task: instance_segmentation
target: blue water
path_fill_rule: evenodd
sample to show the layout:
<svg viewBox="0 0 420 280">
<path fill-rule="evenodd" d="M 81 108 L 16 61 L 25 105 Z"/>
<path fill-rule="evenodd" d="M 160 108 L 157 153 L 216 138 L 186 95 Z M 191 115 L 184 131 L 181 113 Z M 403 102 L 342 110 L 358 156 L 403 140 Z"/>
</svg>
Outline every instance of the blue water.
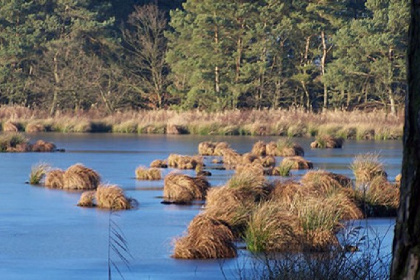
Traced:
<svg viewBox="0 0 420 280">
<path fill-rule="evenodd" d="M 125 279 L 226 279 L 238 279 L 238 271 L 251 256 L 244 250 L 239 250 L 239 258 L 226 260 L 178 260 L 171 258 L 174 238 L 181 236 L 194 216 L 200 211 L 200 205 L 182 206 L 160 204 L 164 180 L 153 182 L 134 180 L 134 171 L 138 165 L 148 166 L 154 159 L 165 159 L 172 153 L 193 155 L 197 153 L 198 142 L 207 141 L 226 141 L 240 153 L 249 152 L 256 140 L 275 141 L 275 137 L 231 137 L 131 135 L 101 134 L 30 134 L 31 141 L 42 139 L 54 142 L 58 147 L 66 149 L 66 153 L 0 153 L 0 279 L 107 279 L 109 212 L 91 208 L 81 208 L 76 206 L 81 193 L 76 193 L 37 187 L 26 184 L 31 167 L 43 161 L 55 167 L 65 169 L 76 163 L 81 163 L 99 172 L 104 183 L 117 184 L 123 188 L 127 196 L 134 198 L 139 202 L 139 209 L 120 212 L 110 217 L 122 228 L 131 253 L 129 270 L 115 256 L 111 256 L 117 263 Z M 326 150 L 312 150 L 308 147 L 311 139 L 294 139 L 305 148 L 305 158 L 312 161 L 316 169 L 324 169 L 353 177 L 349 166 L 357 154 L 372 152 L 379 153 L 391 181 L 400 172 L 402 149 L 401 141 L 346 141 L 342 149 Z M 385 255 L 391 253 L 394 219 L 375 219 L 361 225 L 376 229 L 379 235 L 384 236 L 381 249 Z M 233 172 L 212 170 L 213 176 L 209 177 L 212 186 L 224 185 Z M 299 177 L 305 171 L 294 171 L 293 176 Z M 113 270 L 113 279 L 121 279 L 117 272 Z M 166 169 L 164 175 L 172 170 Z M 190 170 L 184 173 L 193 174 Z"/>
</svg>

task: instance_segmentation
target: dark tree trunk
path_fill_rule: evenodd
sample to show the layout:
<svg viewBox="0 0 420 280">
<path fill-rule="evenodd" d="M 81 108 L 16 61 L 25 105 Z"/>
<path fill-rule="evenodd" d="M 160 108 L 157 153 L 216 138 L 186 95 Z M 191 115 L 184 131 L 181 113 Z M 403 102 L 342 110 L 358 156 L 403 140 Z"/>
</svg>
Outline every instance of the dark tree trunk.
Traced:
<svg viewBox="0 0 420 280">
<path fill-rule="evenodd" d="M 411 18 L 409 36 L 408 61 L 408 81 L 409 89 L 406 97 L 403 156 L 401 190 L 401 200 L 395 230 L 393 249 L 393 258 L 391 272 L 391 279 L 395 280 L 404 279 L 420 279 L 420 268 L 419 264 L 420 252 L 420 0 L 411 0 Z"/>
</svg>

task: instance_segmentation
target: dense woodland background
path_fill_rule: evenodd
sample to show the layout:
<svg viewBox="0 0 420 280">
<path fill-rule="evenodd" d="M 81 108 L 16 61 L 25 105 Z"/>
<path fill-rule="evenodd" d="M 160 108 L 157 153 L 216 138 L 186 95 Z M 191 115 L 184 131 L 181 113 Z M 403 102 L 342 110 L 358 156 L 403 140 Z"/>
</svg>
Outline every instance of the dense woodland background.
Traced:
<svg viewBox="0 0 420 280">
<path fill-rule="evenodd" d="M 231 109 L 300 108 L 315 112 L 326 109 L 382 108 L 393 114 L 402 107 L 406 88 L 405 60 L 409 14 L 408 0 L 230 0 L 145 1 L 137 0 L 0 0 L 0 104 L 19 105 L 50 112 L 97 109 L 112 112 L 128 109 L 162 109 L 171 108 L 185 110 L 196 108 L 209 111 L 218 111 Z"/>
</svg>

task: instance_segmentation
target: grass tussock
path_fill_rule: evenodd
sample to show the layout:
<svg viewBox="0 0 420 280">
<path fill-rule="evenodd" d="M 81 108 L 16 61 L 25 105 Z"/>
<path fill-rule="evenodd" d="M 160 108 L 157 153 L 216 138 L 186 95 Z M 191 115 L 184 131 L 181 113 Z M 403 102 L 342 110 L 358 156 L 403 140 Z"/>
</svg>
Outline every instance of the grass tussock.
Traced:
<svg viewBox="0 0 420 280">
<path fill-rule="evenodd" d="M 174 154 L 170 154 L 167 160 L 168 164 L 169 167 L 181 169 L 194 169 L 198 166 L 201 165 L 202 167 L 203 163 L 203 158 L 200 156 L 190 156 Z"/>
<path fill-rule="evenodd" d="M 255 143 L 252 148 L 251 153 L 258 156 L 263 156 L 267 155 L 266 150 L 266 145 L 263 141 L 259 141 Z"/>
<path fill-rule="evenodd" d="M 271 142 L 266 145 L 266 150 L 268 155 L 285 157 L 296 156 L 304 156 L 304 149 L 298 144 L 294 142 L 289 138 L 284 138 L 286 139 L 280 139 L 276 142 Z"/>
<path fill-rule="evenodd" d="M 151 168 L 167 168 L 168 166 L 167 162 L 164 160 L 155 160 L 151 162 L 150 165 Z"/>
<path fill-rule="evenodd" d="M 122 210 L 132 209 L 131 199 L 125 197 L 123 190 L 119 187 L 115 185 L 99 185 L 95 193 L 96 206 L 103 209 Z"/>
<path fill-rule="evenodd" d="M 58 169 L 53 169 L 46 173 L 46 175 L 44 185 L 49 188 L 58 189 L 63 189 L 64 187 L 64 175 L 65 171 Z"/>
<path fill-rule="evenodd" d="M 29 184 L 35 185 L 39 185 L 51 168 L 49 164 L 45 163 L 39 163 L 33 166 L 32 165 L 31 171 L 29 177 Z"/>
<path fill-rule="evenodd" d="M 365 154 L 361 154 L 356 156 L 350 167 L 355 175 L 357 185 L 367 183 L 371 181 L 376 177 L 381 176 L 385 178 L 387 177 L 383 164 L 379 158 L 379 154 L 371 153 L 367 153 Z"/>
<path fill-rule="evenodd" d="M 29 139 L 23 134 L 18 132 L 9 132 L 7 133 L 2 133 L 0 136 L 0 152 L 27 152 L 31 151 L 32 147 L 29 143 Z"/>
<path fill-rule="evenodd" d="M 248 250 L 252 252 L 289 251 L 297 251 L 301 245 L 300 242 L 299 232 L 301 232 L 299 222 L 296 216 L 289 212 L 284 210 L 274 201 L 269 201 L 260 204 L 254 209 L 247 225 L 244 236 L 244 240 Z"/>
<path fill-rule="evenodd" d="M 70 190 L 92 190 L 97 188 L 100 182 L 100 175 L 95 171 L 81 164 L 76 164 L 71 166 L 64 172 L 63 177 L 63 189 Z"/>
<path fill-rule="evenodd" d="M 82 193 L 77 205 L 81 207 L 96 207 L 95 200 L 96 191 L 86 191 Z"/>
<path fill-rule="evenodd" d="M 28 133 L 36 133 L 45 132 L 49 129 L 47 129 L 47 125 L 37 121 L 35 122 L 29 122 L 25 127 L 25 132 Z"/>
<path fill-rule="evenodd" d="M 260 161 L 262 166 L 265 168 L 271 168 L 275 167 L 276 163 L 276 160 L 274 156 L 271 156 L 270 155 L 266 156 L 260 157 Z"/>
<path fill-rule="evenodd" d="M 182 204 L 186 204 L 190 203 L 194 200 L 201 200 L 205 199 L 208 190 L 210 186 L 207 180 L 203 177 L 191 177 L 187 175 L 176 173 L 170 173 L 165 177 L 164 181 L 164 185 L 163 196 L 166 201 L 173 203 Z"/>
<path fill-rule="evenodd" d="M 42 140 L 37 140 L 32 146 L 32 151 L 35 152 L 53 152 L 57 150 L 56 145 L 53 143 Z"/>
<path fill-rule="evenodd" d="M 372 217 L 395 216 L 400 202 L 400 190 L 398 186 L 391 183 L 385 178 L 382 176 L 378 176 L 373 178 L 370 182 L 356 188 L 355 193 L 355 198 L 358 202 L 366 217 Z"/>
<path fill-rule="evenodd" d="M 309 171 L 302 177 L 301 182 L 308 188 L 315 192 L 322 194 L 327 194 L 343 188 L 351 188 L 352 184 L 351 179 L 345 176 L 337 174 L 323 170 L 317 170 L 315 171 Z"/>
<path fill-rule="evenodd" d="M 135 171 L 136 179 L 141 180 L 159 180 L 162 178 L 160 169 L 156 168 L 148 168 L 141 166 L 139 166 Z"/>
<path fill-rule="evenodd" d="M 223 150 L 223 162 L 226 169 L 234 169 L 237 164 L 242 162 L 242 156 L 234 150 L 232 149 L 227 149 Z"/>
<path fill-rule="evenodd" d="M 218 220 L 204 214 L 200 214 L 194 218 L 189 225 L 187 235 L 176 240 L 174 251 L 172 257 L 182 259 L 205 259 L 228 258 L 233 258 L 237 256 L 236 248 L 234 244 L 234 237 L 228 226 Z"/>
<path fill-rule="evenodd" d="M 342 148 L 343 142 L 344 144 L 344 139 L 340 137 L 336 137 L 329 135 L 323 135 L 318 137 L 317 137 L 315 141 L 310 144 L 310 147 L 314 149 L 317 148 L 325 149 L 324 148 L 330 149 L 333 148 Z"/>
<path fill-rule="evenodd" d="M 291 171 L 296 163 L 289 161 L 284 161 L 284 160 L 278 165 L 280 166 L 275 167 L 270 170 L 269 175 L 276 176 L 288 177 L 291 176 Z"/>
<path fill-rule="evenodd" d="M 198 152 L 200 155 L 207 156 L 222 156 L 224 152 L 224 150 L 229 149 L 230 149 L 230 145 L 226 142 L 216 142 L 207 141 L 199 143 L 198 148 Z"/>
<path fill-rule="evenodd" d="M 286 157 L 282 160 L 281 165 L 291 165 L 291 169 L 312 169 L 313 167 L 313 166 L 312 162 L 309 161 L 300 156 L 295 156 L 291 157 Z"/>
</svg>

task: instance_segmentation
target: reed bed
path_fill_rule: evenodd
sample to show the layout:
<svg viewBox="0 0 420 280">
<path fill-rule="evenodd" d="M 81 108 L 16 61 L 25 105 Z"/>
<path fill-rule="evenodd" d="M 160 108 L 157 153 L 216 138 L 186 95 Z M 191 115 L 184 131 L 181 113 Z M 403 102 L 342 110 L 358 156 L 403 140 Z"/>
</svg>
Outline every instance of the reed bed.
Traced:
<svg viewBox="0 0 420 280">
<path fill-rule="evenodd" d="M 228 258 L 233 258 L 237 256 L 236 248 L 234 244 L 234 236 L 228 226 L 216 219 L 204 214 L 200 214 L 193 219 L 189 225 L 187 235 L 176 240 L 174 251 L 172 257 L 180 259 L 205 259 Z"/>
<path fill-rule="evenodd" d="M 178 204 L 186 204 L 190 203 L 194 200 L 202 200 L 206 198 L 207 192 L 210 187 L 210 185 L 207 180 L 203 177 L 193 177 L 186 175 L 172 172 L 164 178 L 164 185 L 163 196 L 165 201 Z"/>
<path fill-rule="evenodd" d="M 0 118 L 4 132 L 9 122 L 16 127 L 13 131 L 26 131 L 26 126 L 35 121 L 47 128 L 47 131 L 64 132 L 93 132 L 98 131 L 107 132 L 144 133 L 171 133 L 174 126 L 177 134 L 182 127 L 182 133 L 209 135 L 265 135 L 299 137 L 303 136 L 310 137 L 326 134 L 347 139 L 401 139 L 403 134 L 403 112 L 396 116 L 389 115 L 385 111 L 379 110 L 368 112 L 356 110 L 352 111 L 327 111 L 320 113 L 313 113 L 298 109 L 294 110 L 235 110 L 211 113 L 197 110 L 185 111 L 181 112 L 172 110 L 134 111 L 118 112 L 110 114 L 96 110 L 72 112 L 58 112 L 53 116 L 49 116 L 48 112 L 30 109 L 18 106 L 1 106 L 0 111 Z"/>
<path fill-rule="evenodd" d="M 136 179 L 139 180 L 160 180 L 162 177 L 160 169 L 156 168 L 147 168 L 143 166 L 139 166 L 135 171 Z"/>
</svg>

